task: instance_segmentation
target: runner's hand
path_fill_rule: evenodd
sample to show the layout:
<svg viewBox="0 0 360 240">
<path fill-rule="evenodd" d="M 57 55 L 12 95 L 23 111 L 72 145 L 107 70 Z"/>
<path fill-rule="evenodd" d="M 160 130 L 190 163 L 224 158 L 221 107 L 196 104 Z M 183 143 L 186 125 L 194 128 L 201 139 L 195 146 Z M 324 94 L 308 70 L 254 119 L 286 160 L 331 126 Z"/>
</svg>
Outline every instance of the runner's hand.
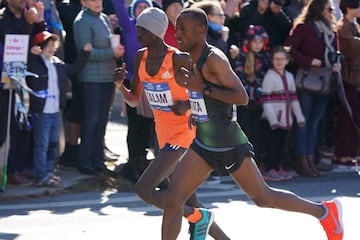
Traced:
<svg viewBox="0 0 360 240">
<path fill-rule="evenodd" d="M 174 105 L 170 106 L 170 108 L 174 113 L 176 115 L 180 116 L 185 114 L 190 109 L 190 105 L 189 101 L 182 101 L 178 100 L 174 102 Z"/>
<path fill-rule="evenodd" d="M 181 71 L 183 75 L 181 85 L 186 88 L 197 92 L 202 93 L 203 89 L 205 84 L 200 73 L 197 68 L 196 64 L 193 65 L 193 69 L 194 70 L 190 71 L 182 66 Z"/>
<path fill-rule="evenodd" d="M 190 114 L 188 121 L 189 130 L 190 129 L 192 129 L 196 124 L 195 118 L 194 118 L 192 114 Z"/>
<path fill-rule="evenodd" d="M 122 63 L 122 66 L 115 69 L 113 73 L 113 80 L 115 83 L 117 87 L 121 87 L 123 85 L 127 72 L 125 66 L 126 68 L 126 63 Z"/>
</svg>

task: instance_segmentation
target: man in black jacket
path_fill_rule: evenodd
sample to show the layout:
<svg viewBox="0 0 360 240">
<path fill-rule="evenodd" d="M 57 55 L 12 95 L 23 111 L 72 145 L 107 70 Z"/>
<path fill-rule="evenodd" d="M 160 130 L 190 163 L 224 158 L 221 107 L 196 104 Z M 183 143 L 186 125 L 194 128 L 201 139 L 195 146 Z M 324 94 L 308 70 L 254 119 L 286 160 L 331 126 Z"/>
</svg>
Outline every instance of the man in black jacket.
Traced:
<svg viewBox="0 0 360 240">
<path fill-rule="evenodd" d="M 27 0 L 6 0 L 6 7 L 0 9 L 0 45 L 3 47 L 5 43 L 5 34 L 26 34 L 30 36 L 30 43 L 33 34 L 45 30 L 46 26 L 44 20 L 44 8 L 41 2 L 36 3 L 35 8 L 27 9 Z M 30 168 L 31 164 L 29 152 L 30 148 L 30 133 L 22 131 L 14 115 L 11 116 L 10 133 L 10 148 L 8 154 L 8 166 L 7 170 L 9 183 L 17 184 L 21 184 L 25 182 L 25 177 L 31 177 L 25 170 Z M 7 126 L 9 99 L 9 90 L 1 88 L 0 91 L 0 152 L 5 152 L 7 137 Z M 14 102 L 13 100 L 11 108 L 14 108 Z M 1 63 L 3 54 L 0 53 Z"/>
<path fill-rule="evenodd" d="M 229 25 L 232 37 L 231 42 L 233 44 L 238 45 L 237 43 L 239 39 L 235 39 L 235 36 L 240 39 L 244 38 L 247 30 L 250 25 L 259 25 L 263 27 L 269 36 L 269 47 L 271 48 L 277 45 L 281 45 L 285 40 L 287 38 L 292 27 L 292 19 L 282 10 L 285 4 L 285 0 L 252 0 L 242 8 L 239 15 L 229 20 Z"/>
</svg>

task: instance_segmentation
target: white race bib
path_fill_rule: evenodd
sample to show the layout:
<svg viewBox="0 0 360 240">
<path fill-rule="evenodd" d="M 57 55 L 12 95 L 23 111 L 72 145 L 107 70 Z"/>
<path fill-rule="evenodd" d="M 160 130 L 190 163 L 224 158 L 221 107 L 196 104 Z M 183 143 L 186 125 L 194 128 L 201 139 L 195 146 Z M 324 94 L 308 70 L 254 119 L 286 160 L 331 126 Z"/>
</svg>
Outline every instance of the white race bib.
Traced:
<svg viewBox="0 0 360 240">
<path fill-rule="evenodd" d="M 172 97 L 168 83 L 157 83 L 143 82 L 143 87 L 148 101 L 151 109 L 161 110 L 167 112 L 171 111 L 170 107 L 168 107 L 173 105 L 173 102 Z"/>
<path fill-rule="evenodd" d="M 191 107 L 192 115 L 196 122 L 205 122 L 209 121 L 209 120 L 204 99 L 202 94 L 199 93 L 194 91 L 188 90 L 189 94 L 189 99 Z"/>
</svg>

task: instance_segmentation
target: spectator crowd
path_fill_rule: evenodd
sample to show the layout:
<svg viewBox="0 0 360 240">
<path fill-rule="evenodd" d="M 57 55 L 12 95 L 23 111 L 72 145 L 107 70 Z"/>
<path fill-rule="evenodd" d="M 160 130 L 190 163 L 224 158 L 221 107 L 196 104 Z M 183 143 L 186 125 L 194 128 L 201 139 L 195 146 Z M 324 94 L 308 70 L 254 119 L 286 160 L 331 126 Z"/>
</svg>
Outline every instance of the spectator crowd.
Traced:
<svg viewBox="0 0 360 240">
<path fill-rule="evenodd" d="M 31 182 L 38 186 L 60 187 L 62 179 L 54 171 L 57 165 L 76 168 L 81 174 L 93 175 L 105 171 L 105 161 L 116 160 L 119 155 L 108 149 L 104 140 L 106 127 L 115 97 L 116 90 L 112 75 L 115 68 L 126 62 L 127 75 L 123 84 L 129 89 L 134 71 L 133 66 L 136 53 L 141 47 L 137 39 L 136 19 L 145 8 L 154 7 L 163 9 L 169 19 L 163 42 L 177 49 L 176 28 L 176 19 L 183 8 L 200 8 L 206 13 L 209 23 L 207 42 L 224 52 L 234 71 L 240 78 L 249 96 L 249 103 L 245 106 L 233 106 L 232 120 L 238 122 L 254 148 L 255 159 L 266 181 L 290 180 L 294 169 L 298 175 L 315 178 L 332 169 L 335 164 L 351 165 L 360 160 L 359 126 L 360 122 L 360 30 L 358 22 L 360 15 L 360 0 L 354 0 L 197 0 L 135 0 L 131 2 L 124 0 L 2 0 L 0 12 L 0 62 L 2 66 L 6 34 L 25 34 L 29 36 L 28 71 L 37 75 L 25 76 L 26 85 L 32 90 L 28 100 L 21 87 L 10 91 L 5 80 L 0 85 L 0 158 L 7 157 L 8 184 L 21 185 Z M 151 148 L 156 155 L 158 148 L 154 126 L 154 118 L 144 93 L 139 104 L 135 108 L 124 102 L 122 114 L 127 117 L 128 130 L 127 135 L 128 161 L 119 174 L 135 183 L 147 166 L 147 153 Z M 297 80 L 300 69 L 320 68 L 329 69 L 337 79 L 337 88 L 327 94 L 320 94 L 299 88 Z M 65 143 L 63 148 L 58 146 L 62 138 Z M 216 172 L 210 176 L 217 177 Z M 324 161 L 324 157 L 332 161 Z"/>
</svg>

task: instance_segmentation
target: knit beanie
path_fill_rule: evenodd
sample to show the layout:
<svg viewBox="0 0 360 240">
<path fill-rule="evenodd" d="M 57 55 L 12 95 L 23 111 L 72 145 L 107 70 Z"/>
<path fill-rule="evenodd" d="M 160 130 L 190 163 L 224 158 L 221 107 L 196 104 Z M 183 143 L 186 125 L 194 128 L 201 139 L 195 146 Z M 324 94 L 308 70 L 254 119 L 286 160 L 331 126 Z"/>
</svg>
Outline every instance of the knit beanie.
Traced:
<svg viewBox="0 0 360 240">
<path fill-rule="evenodd" d="M 162 39 L 164 38 L 164 35 L 168 26 L 168 19 L 164 11 L 158 8 L 152 7 L 146 9 L 140 14 L 136 20 L 136 26 L 139 26 L 144 28 L 151 32 L 155 35 Z"/>
<path fill-rule="evenodd" d="M 135 11 L 137 7 L 140 3 L 144 3 L 148 4 L 149 7 L 153 7 L 152 1 L 150 0 L 133 0 L 132 4 L 131 5 L 131 9 L 130 13 L 133 15 L 130 17 L 135 18 Z"/>
<path fill-rule="evenodd" d="M 267 48 L 267 47 L 269 39 L 268 35 L 263 27 L 259 25 L 250 25 L 247 30 L 243 45 L 244 46 L 243 49 L 246 53 L 247 51 L 247 44 L 254 39 L 262 39 L 264 43 L 263 44 L 263 48 L 264 52 Z"/>
<path fill-rule="evenodd" d="M 165 13 L 167 9 L 172 3 L 174 3 L 178 2 L 179 3 L 183 6 L 184 5 L 184 1 L 182 0 L 162 0 L 162 8 L 164 11 Z"/>
<path fill-rule="evenodd" d="M 255 38 L 259 38 L 263 40 L 268 38 L 268 35 L 262 26 L 258 25 L 250 25 L 246 33 L 246 39 L 249 41 L 253 40 Z"/>
</svg>

